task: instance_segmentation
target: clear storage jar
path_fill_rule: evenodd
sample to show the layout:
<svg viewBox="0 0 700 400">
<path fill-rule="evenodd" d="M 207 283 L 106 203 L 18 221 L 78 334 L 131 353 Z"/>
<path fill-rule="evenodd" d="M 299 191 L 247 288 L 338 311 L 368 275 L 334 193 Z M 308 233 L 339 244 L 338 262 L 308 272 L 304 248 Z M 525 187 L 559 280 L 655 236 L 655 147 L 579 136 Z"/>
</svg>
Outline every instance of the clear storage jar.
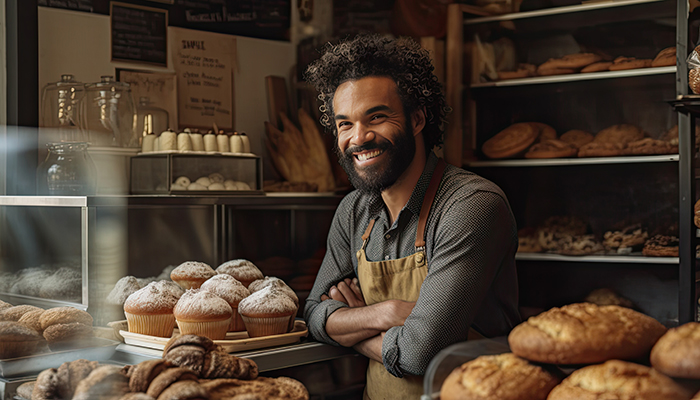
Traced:
<svg viewBox="0 0 700 400">
<path fill-rule="evenodd" d="M 37 173 L 37 191 L 40 195 L 63 196 L 94 195 L 96 187 L 96 171 L 94 163 L 87 152 L 88 144 L 83 142 L 48 143 L 48 153 L 46 159 L 39 165 Z"/>
</svg>

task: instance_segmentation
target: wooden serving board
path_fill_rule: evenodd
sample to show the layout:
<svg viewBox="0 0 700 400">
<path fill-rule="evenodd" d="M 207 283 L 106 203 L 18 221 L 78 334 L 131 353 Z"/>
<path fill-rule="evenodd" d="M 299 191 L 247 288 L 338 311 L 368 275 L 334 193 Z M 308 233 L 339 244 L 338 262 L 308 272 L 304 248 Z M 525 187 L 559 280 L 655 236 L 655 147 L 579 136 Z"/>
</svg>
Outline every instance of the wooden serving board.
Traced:
<svg viewBox="0 0 700 400">
<path fill-rule="evenodd" d="M 307 336 L 308 332 L 307 326 L 303 320 L 296 320 L 293 331 L 283 334 L 252 338 L 249 338 L 247 332 L 228 332 L 226 338 L 222 340 L 214 340 L 214 343 L 221 346 L 226 351 L 230 353 L 235 352 L 245 351 L 290 344 L 298 342 L 301 338 Z M 129 332 L 121 329 L 118 333 L 123 337 L 126 344 L 159 350 L 163 350 L 170 338 L 166 338 Z M 180 332 L 176 329 L 172 336 L 178 336 Z"/>
</svg>

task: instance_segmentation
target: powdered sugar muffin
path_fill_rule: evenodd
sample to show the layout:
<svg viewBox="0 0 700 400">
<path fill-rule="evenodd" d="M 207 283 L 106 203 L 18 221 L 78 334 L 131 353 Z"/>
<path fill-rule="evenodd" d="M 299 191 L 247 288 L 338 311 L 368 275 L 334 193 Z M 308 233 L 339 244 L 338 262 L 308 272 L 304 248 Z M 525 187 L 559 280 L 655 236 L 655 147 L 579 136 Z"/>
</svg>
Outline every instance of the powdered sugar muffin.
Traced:
<svg viewBox="0 0 700 400">
<path fill-rule="evenodd" d="M 191 334 L 208 337 L 213 340 L 217 340 L 224 339 L 230 325 L 232 316 L 232 309 L 228 302 L 215 294 L 208 291 L 197 289 L 191 289 L 186 291 L 178 301 L 175 307 L 174 314 L 181 333 L 183 335 Z"/>
<path fill-rule="evenodd" d="M 124 304 L 124 312 L 126 316 L 130 333 L 131 332 L 162 337 L 171 337 L 176 322 L 172 311 L 178 302 L 178 298 L 173 292 L 172 288 L 163 281 L 158 282 L 153 282 L 129 296 Z"/>
<path fill-rule="evenodd" d="M 227 274 L 232 276 L 243 284 L 247 288 L 253 281 L 264 278 L 264 276 L 260 270 L 251 261 L 243 259 L 237 259 L 225 262 L 218 267 L 217 266 L 216 272 L 220 274 Z"/>
<path fill-rule="evenodd" d="M 277 288 L 288 294 L 298 308 L 299 303 L 299 299 L 294 290 L 285 283 L 282 279 L 275 277 L 270 276 L 266 276 L 265 278 L 256 280 L 250 284 L 248 288 L 252 294 L 266 287 L 271 286 Z"/>
<path fill-rule="evenodd" d="M 172 271 L 170 275 L 171 279 L 184 289 L 192 289 L 199 288 L 203 282 L 217 274 L 208 264 L 202 262 L 188 261 L 181 264 Z"/>
<path fill-rule="evenodd" d="M 125 276 L 117 281 L 114 287 L 107 296 L 106 301 L 111 304 L 116 305 L 123 306 L 127 298 L 132 294 L 142 288 L 134 276 Z"/>
<path fill-rule="evenodd" d="M 258 337 L 279 334 L 288 332 L 290 324 L 290 320 L 296 313 L 297 307 L 291 298 L 280 289 L 271 286 L 267 286 L 242 300 L 239 304 L 238 310 L 243 319 L 250 337 Z"/>
<path fill-rule="evenodd" d="M 201 289 L 215 294 L 228 302 L 232 309 L 232 319 L 229 327 L 229 331 L 234 332 L 245 331 L 246 329 L 244 322 L 238 312 L 238 306 L 241 300 L 250 295 L 250 291 L 241 283 L 230 275 L 224 274 L 220 274 L 211 278 L 202 284 Z"/>
</svg>

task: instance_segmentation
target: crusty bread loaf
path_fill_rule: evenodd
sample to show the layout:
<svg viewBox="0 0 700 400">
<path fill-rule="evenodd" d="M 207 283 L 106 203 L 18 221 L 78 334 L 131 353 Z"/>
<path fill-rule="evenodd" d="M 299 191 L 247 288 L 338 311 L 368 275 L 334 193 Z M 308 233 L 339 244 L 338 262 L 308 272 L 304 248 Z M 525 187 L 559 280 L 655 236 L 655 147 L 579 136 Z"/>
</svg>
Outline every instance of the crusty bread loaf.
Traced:
<svg viewBox="0 0 700 400">
<path fill-rule="evenodd" d="M 440 393 L 440 400 L 460 400 L 464 399 L 477 400 L 545 400 L 550 391 L 559 383 L 560 379 L 541 367 L 534 365 L 512 353 L 506 353 L 498 355 L 481 356 L 454 369 L 443 383 Z"/>
<path fill-rule="evenodd" d="M 294 379 L 286 377 L 271 378 L 263 377 L 258 377 L 257 379 L 248 381 L 236 379 L 218 379 L 207 381 L 202 381 L 201 386 L 206 390 L 209 395 L 210 400 L 221 400 L 245 398 L 258 398 L 268 400 L 309 400 L 309 394 L 305 386 L 300 382 Z M 248 394 L 251 397 L 243 397 Z"/>
<path fill-rule="evenodd" d="M 611 360 L 601 364 L 588 366 L 575 371 L 560 384 L 553 389 L 547 400 L 593 400 L 602 399 L 657 400 L 688 400 L 692 394 L 670 378 L 651 368 L 637 364 L 618 360 Z"/>
<path fill-rule="evenodd" d="M 42 329 L 45 329 L 52 325 L 59 324 L 66 324 L 76 322 L 83 323 L 81 324 L 92 326 L 93 322 L 93 318 L 88 312 L 72 307 L 67 306 L 65 307 L 57 307 L 46 310 L 41 315 L 40 320 Z"/>
<path fill-rule="evenodd" d="M 529 123 L 517 123 L 508 127 L 486 141 L 482 147 L 482 152 L 488 157 L 494 159 L 507 158 L 515 156 L 524 151 L 532 144 L 533 144 L 539 135 L 539 131 L 536 127 Z"/>
<path fill-rule="evenodd" d="M 551 309 L 531 318 L 515 327 L 511 332 L 508 339 L 512 352 L 519 356 L 532 361 L 559 364 L 587 364 L 603 362 L 612 359 L 621 359 L 634 360 L 647 356 L 655 342 L 666 332 L 666 328 L 655 319 L 633 310 L 618 306 L 599 306 L 589 303 L 577 303 Z"/>
<path fill-rule="evenodd" d="M 669 376 L 679 378 L 700 379 L 700 323 L 695 322 L 691 322 L 671 329 L 659 339 L 652 349 L 650 360 L 653 367 L 663 373 Z"/>
</svg>

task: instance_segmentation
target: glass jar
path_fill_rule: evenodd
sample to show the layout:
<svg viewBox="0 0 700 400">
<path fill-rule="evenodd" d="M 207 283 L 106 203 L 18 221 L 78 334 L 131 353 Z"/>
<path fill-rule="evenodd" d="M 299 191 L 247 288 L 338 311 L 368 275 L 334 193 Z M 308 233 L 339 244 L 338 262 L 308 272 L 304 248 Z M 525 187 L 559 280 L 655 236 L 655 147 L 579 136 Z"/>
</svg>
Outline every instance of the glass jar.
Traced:
<svg viewBox="0 0 700 400">
<path fill-rule="evenodd" d="M 71 196 L 82 195 L 94 195 L 96 187 L 96 171 L 95 166 L 87 151 L 88 143 L 82 142 L 64 142 L 60 143 L 49 143 L 47 157 L 39 166 L 37 172 L 37 191 L 39 195 Z"/>
<path fill-rule="evenodd" d="M 47 137 L 39 141 L 42 143 L 61 142 L 67 141 L 72 142 L 85 141 L 84 132 L 81 131 L 81 122 L 80 102 L 85 94 L 85 88 L 84 84 L 75 80 L 73 75 L 69 74 L 64 74 L 58 82 L 47 84 L 42 91 L 40 121 L 40 126 L 53 129 L 42 129 L 40 132 Z"/>
<path fill-rule="evenodd" d="M 152 134 L 159 135 L 169 127 L 169 115 L 167 111 L 158 107 L 152 102 L 151 102 L 149 97 L 140 97 L 138 106 L 137 107 L 137 123 L 136 132 L 140 139 L 140 140 L 147 135 Z"/>
<path fill-rule="evenodd" d="M 90 146 L 139 147 L 139 139 L 136 133 L 136 120 L 135 107 L 129 83 L 115 82 L 112 76 L 101 76 L 101 82 L 86 85 L 86 92 L 83 102 L 84 120 Z"/>
</svg>

